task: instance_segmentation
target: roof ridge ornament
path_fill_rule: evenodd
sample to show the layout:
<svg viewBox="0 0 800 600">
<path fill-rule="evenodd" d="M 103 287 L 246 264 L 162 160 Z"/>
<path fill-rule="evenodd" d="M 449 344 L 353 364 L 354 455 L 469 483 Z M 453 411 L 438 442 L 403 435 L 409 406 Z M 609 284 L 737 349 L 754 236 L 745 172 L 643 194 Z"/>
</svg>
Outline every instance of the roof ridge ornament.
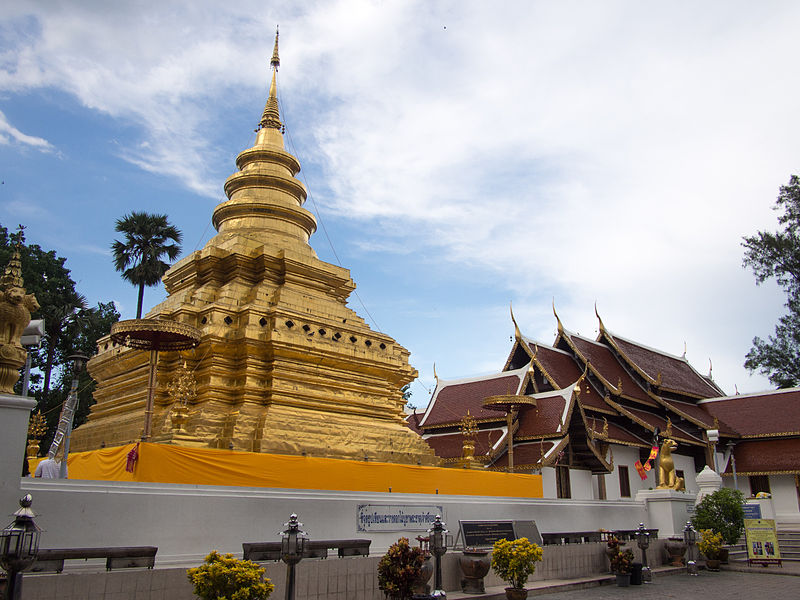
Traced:
<svg viewBox="0 0 800 600">
<path fill-rule="evenodd" d="M 595 310 L 595 314 L 599 322 L 599 330 L 601 334 L 606 333 L 607 331 L 601 317 L 600 316 L 597 307 L 597 303 L 595 300 L 594 308 Z"/>
<path fill-rule="evenodd" d="M 564 328 L 562 323 L 556 311 L 554 298 L 553 296 L 552 305 L 553 313 L 557 321 L 558 332 L 561 334 L 565 333 L 564 332 Z"/>
<path fill-rule="evenodd" d="M 710 357 L 709 358 L 709 370 L 708 377 L 711 379 L 713 379 L 713 374 L 712 376 L 713 368 L 712 361 Z"/>
<path fill-rule="evenodd" d="M 682 356 L 683 359 L 686 360 L 687 350 L 687 343 L 684 339 L 684 350 Z"/>
<path fill-rule="evenodd" d="M 515 329 L 515 337 L 518 342 L 522 343 L 522 335 L 514 316 L 512 303 L 511 300 L 509 305 L 511 318 L 511 319 Z"/>
<path fill-rule="evenodd" d="M 433 366 L 433 373 L 437 386 L 439 382 L 439 378 L 436 371 L 436 365 L 434 361 Z"/>
</svg>

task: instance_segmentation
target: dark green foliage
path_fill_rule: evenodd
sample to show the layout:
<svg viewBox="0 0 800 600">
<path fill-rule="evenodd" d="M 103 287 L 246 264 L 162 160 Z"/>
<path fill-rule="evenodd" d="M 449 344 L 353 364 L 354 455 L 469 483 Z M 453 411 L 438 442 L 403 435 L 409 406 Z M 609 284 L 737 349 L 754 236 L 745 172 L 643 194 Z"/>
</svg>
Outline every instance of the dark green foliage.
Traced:
<svg viewBox="0 0 800 600">
<path fill-rule="evenodd" d="M 168 222 L 166 215 L 156 215 L 135 211 L 116 221 L 116 231 L 124 234 L 124 243 L 116 239 L 111 247 L 116 270 L 122 272 L 124 279 L 139 287 L 136 319 L 141 318 L 144 287 L 157 285 L 170 266 L 162 261 L 163 256 L 173 261 L 180 255 L 181 247 L 182 233 Z"/>
<path fill-rule="evenodd" d="M 49 428 L 40 445 L 41 452 L 46 452 L 57 426 L 61 406 L 67 396 L 71 383 L 71 375 L 67 359 L 69 355 L 80 352 L 89 356 L 95 354 L 97 340 L 110 332 L 111 325 L 121 317 L 112 302 L 99 304 L 94 308 L 87 308 L 84 297 L 77 292 L 69 270 L 65 266 L 66 258 L 57 256 L 55 251 L 45 251 L 36 244 L 26 245 L 22 233 L 12 235 L 20 239 L 20 258 L 26 291 L 35 295 L 41 307 L 31 318 L 45 320 L 45 335 L 39 348 L 31 351 L 32 365 L 30 395 L 36 398 L 39 410 L 45 415 Z M 85 422 L 91 405 L 95 383 L 84 371 L 79 382 L 79 399 L 74 422 L 75 427 Z M 6 228 L 0 225 L 0 268 L 4 268 L 10 258 L 14 241 Z M 21 378 L 14 391 L 21 393 Z"/>
<path fill-rule="evenodd" d="M 721 489 L 709 495 L 705 496 L 697 506 L 692 522 L 695 529 L 699 530 L 710 529 L 716 533 L 722 534 L 725 543 L 729 545 L 736 544 L 744 532 L 744 513 L 743 509 L 744 497 L 741 491 L 728 488 Z"/>
<path fill-rule="evenodd" d="M 755 236 L 745 237 L 743 243 L 745 250 L 743 264 L 753 270 L 758 285 L 774 277 L 787 294 L 787 313 L 780 318 L 774 334 L 765 341 L 758 337 L 753 339 L 753 346 L 747 355 L 744 366 L 752 372 L 757 371 L 768 377 L 773 384 L 781 388 L 800 386 L 800 178 L 794 174 L 787 185 L 781 187 L 774 210 L 782 211 L 778 218 L 780 229 L 776 232 L 757 232 Z"/>
</svg>

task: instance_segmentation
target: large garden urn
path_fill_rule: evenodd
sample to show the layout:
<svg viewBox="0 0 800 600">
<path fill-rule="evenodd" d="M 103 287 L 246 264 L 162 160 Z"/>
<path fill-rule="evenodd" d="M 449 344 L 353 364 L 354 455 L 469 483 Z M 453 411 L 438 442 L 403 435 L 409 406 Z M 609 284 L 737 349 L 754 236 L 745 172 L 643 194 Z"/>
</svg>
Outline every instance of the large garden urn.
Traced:
<svg viewBox="0 0 800 600">
<path fill-rule="evenodd" d="M 469 594 L 485 594 L 484 578 L 490 569 L 491 561 L 489 557 L 489 552 L 476 549 L 465 549 L 459 559 L 459 564 L 464 577 L 461 580 L 462 592 Z"/>
</svg>

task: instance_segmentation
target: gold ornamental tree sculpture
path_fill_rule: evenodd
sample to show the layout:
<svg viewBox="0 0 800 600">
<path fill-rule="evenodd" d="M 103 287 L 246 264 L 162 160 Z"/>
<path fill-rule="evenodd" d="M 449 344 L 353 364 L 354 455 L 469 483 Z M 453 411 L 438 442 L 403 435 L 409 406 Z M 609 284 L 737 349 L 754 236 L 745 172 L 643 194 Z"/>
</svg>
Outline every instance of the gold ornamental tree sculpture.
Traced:
<svg viewBox="0 0 800 600">
<path fill-rule="evenodd" d="M 198 447 L 232 448 L 246 451 L 371 460 L 427 465 L 439 463 L 429 446 L 404 424 L 402 387 L 413 380 L 418 372 L 408 364 L 409 352 L 388 335 L 371 329 L 346 303 L 355 286 L 347 269 L 321 261 L 308 242 L 316 227 L 316 217 L 303 207 L 307 191 L 297 178 L 300 162 L 284 148 L 282 124 L 277 97 L 278 45 L 276 36 L 268 98 L 256 132 L 255 143 L 236 158 L 237 171 L 224 182 L 226 199 L 213 210 L 212 221 L 218 233 L 201 249 L 180 260 L 163 277 L 168 297 L 148 314 L 149 319 L 166 319 L 199 328 L 201 341 L 192 352 L 158 361 L 159 382 L 171 381 L 183 360 L 196 379 L 196 395 L 177 408 L 176 397 L 160 382 L 154 390 L 152 441 Z M 88 368 L 98 384 L 90 420 L 73 434 L 72 448 L 79 450 L 135 441 L 144 409 L 148 366 L 143 357 L 104 337 Z M 176 415 L 181 427 L 173 426 Z"/>
</svg>

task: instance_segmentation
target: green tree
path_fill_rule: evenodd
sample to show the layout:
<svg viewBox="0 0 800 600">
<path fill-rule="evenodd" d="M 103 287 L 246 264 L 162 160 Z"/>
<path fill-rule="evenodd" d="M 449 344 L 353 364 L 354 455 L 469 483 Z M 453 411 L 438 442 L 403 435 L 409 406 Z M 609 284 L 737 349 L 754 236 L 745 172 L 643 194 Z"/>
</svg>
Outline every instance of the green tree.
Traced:
<svg viewBox="0 0 800 600">
<path fill-rule="evenodd" d="M 781 187 L 774 209 L 782 212 L 778 217 L 779 230 L 775 232 L 757 232 L 755 236 L 745 237 L 742 245 L 745 249 L 743 264 L 753 270 L 758 284 L 774 278 L 787 294 L 787 313 L 780 318 L 774 333 L 766 341 L 756 336 L 753 340 L 753 346 L 746 356 L 744 365 L 751 373 L 757 371 L 768 377 L 773 384 L 780 388 L 800 386 L 800 178 L 794 174 L 787 185 Z"/>
<path fill-rule="evenodd" d="M 122 273 L 123 278 L 139 288 L 136 318 L 141 318 L 143 301 L 144 287 L 157 285 L 170 266 L 162 260 L 163 256 L 173 261 L 180 255 L 182 234 L 177 228 L 169 224 L 166 215 L 158 215 L 135 211 L 116 221 L 116 231 L 125 234 L 124 243 L 116 239 L 111 247 L 113 253 L 115 269 Z"/>
<path fill-rule="evenodd" d="M 744 532 L 744 513 L 743 509 L 744 497 L 741 491 L 723 487 L 719 490 L 704 497 L 697 506 L 692 521 L 694 527 L 698 530 L 709 529 L 722 535 L 726 544 L 731 545 L 736 544 Z"/>
</svg>

